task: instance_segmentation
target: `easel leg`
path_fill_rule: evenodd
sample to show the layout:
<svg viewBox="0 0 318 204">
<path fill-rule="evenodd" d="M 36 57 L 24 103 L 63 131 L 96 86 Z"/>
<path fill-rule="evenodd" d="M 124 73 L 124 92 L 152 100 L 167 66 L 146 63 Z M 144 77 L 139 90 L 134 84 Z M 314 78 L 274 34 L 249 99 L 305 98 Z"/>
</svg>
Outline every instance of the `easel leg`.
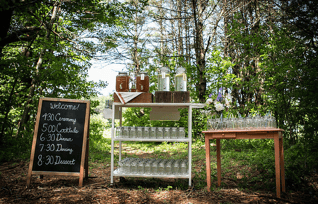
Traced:
<svg viewBox="0 0 318 204">
<path fill-rule="evenodd" d="M 218 186 L 221 186 L 221 165 L 220 150 L 220 139 L 216 139 L 217 155 L 217 172 Z"/>
<path fill-rule="evenodd" d="M 210 153 L 210 141 L 207 137 L 205 140 L 206 156 L 206 166 L 207 182 L 207 189 L 209 193 L 211 189 L 211 168 Z"/>
<path fill-rule="evenodd" d="M 85 162 L 85 168 L 84 166 L 85 170 L 85 178 L 88 179 L 88 161 L 89 147 L 89 138 L 87 141 L 86 153 Z"/>
</svg>

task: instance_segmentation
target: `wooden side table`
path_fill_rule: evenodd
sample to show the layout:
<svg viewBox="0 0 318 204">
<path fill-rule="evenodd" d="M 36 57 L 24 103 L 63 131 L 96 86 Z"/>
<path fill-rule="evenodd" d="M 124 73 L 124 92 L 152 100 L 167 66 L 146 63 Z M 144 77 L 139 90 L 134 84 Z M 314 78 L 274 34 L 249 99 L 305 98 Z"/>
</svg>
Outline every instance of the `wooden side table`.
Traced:
<svg viewBox="0 0 318 204">
<path fill-rule="evenodd" d="M 281 197 L 281 187 L 283 192 L 286 192 L 285 185 L 284 159 L 283 146 L 283 138 L 281 132 L 285 130 L 282 129 L 272 128 L 265 129 L 238 130 L 219 130 L 203 131 L 205 134 L 206 161 L 207 183 L 207 188 L 210 192 L 211 184 L 211 170 L 210 147 L 210 139 L 216 139 L 217 155 L 217 172 L 218 186 L 222 185 L 221 184 L 221 170 L 220 147 L 220 139 L 274 139 L 275 157 L 276 186 L 277 197 Z"/>
</svg>

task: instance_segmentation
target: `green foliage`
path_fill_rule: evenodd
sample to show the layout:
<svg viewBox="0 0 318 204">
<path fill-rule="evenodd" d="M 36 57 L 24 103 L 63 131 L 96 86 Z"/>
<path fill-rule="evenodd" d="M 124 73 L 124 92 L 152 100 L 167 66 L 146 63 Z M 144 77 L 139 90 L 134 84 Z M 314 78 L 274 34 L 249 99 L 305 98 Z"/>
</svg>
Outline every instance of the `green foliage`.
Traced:
<svg viewBox="0 0 318 204">
<path fill-rule="evenodd" d="M 2 99 L 0 103 L 0 144 L 1 148 L 10 146 L 11 136 L 17 141 L 21 138 L 29 138 L 27 134 L 33 130 L 39 97 L 47 97 L 77 99 L 89 99 L 97 95 L 96 89 L 106 87 L 107 83 L 103 81 L 96 83 L 88 80 L 88 70 L 91 65 L 89 61 L 95 57 L 98 52 L 103 53 L 107 50 L 107 46 L 115 46 L 114 43 L 102 44 L 96 44 L 97 39 L 107 39 L 108 35 L 100 31 L 105 24 L 111 26 L 122 24 L 119 19 L 129 9 L 120 3 L 100 3 L 100 1 L 54 1 L 18 1 L 9 3 L 10 7 L 5 7 L 6 4 L 1 4 L 0 9 L 4 9 L 7 13 L 12 8 L 12 13 L 7 15 L 4 21 L 9 27 L 0 31 L 0 67 L 1 72 L 0 81 L 0 95 Z M 54 11 L 58 11 L 54 19 Z M 91 107 L 95 107 L 94 100 Z"/>
</svg>

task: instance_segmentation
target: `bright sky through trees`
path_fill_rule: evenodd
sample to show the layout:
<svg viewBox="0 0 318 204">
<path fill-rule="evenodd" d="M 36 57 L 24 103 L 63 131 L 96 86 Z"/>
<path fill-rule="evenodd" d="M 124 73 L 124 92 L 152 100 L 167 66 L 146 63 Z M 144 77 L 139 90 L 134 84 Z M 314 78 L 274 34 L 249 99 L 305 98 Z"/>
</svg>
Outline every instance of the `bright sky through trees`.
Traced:
<svg viewBox="0 0 318 204">
<path fill-rule="evenodd" d="M 116 77 L 119 71 L 123 71 L 123 70 L 126 66 L 122 64 L 117 64 L 107 65 L 107 63 L 102 61 L 94 61 L 96 60 L 92 61 L 92 67 L 88 70 L 88 74 L 89 76 L 88 80 L 93 80 L 91 81 L 97 82 L 100 80 L 107 81 L 108 85 L 107 87 L 103 89 L 99 89 L 100 94 L 104 96 L 107 96 L 115 91 L 115 87 Z"/>
</svg>

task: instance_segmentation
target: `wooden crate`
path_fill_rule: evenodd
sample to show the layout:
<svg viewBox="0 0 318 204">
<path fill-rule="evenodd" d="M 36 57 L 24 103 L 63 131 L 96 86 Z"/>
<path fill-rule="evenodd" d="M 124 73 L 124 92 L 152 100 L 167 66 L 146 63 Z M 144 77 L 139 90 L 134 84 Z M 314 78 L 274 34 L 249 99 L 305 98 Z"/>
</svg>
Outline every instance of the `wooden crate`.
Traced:
<svg viewBox="0 0 318 204">
<path fill-rule="evenodd" d="M 188 91 L 156 91 L 155 94 L 155 102 L 158 103 L 189 103 L 190 101 L 190 92 Z"/>
<path fill-rule="evenodd" d="M 152 103 L 153 101 L 153 94 L 151 93 L 143 93 L 139 95 L 127 103 Z M 121 102 L 116 93 L 112 94 L 114 95 L 114 102 Z"/>
<path fill-rule="evenodd" d="M 171 91 L 156 91 L 155 94 L 155 102 L 158 103 L 173 103 L 173 95 Z"/>
<path fill-rule="evenodd" d="M 173 103 L 189 103 L 190 101 L 190 92 L 188 91 L 174 91 L 173 94 Z"/>
</svg>

